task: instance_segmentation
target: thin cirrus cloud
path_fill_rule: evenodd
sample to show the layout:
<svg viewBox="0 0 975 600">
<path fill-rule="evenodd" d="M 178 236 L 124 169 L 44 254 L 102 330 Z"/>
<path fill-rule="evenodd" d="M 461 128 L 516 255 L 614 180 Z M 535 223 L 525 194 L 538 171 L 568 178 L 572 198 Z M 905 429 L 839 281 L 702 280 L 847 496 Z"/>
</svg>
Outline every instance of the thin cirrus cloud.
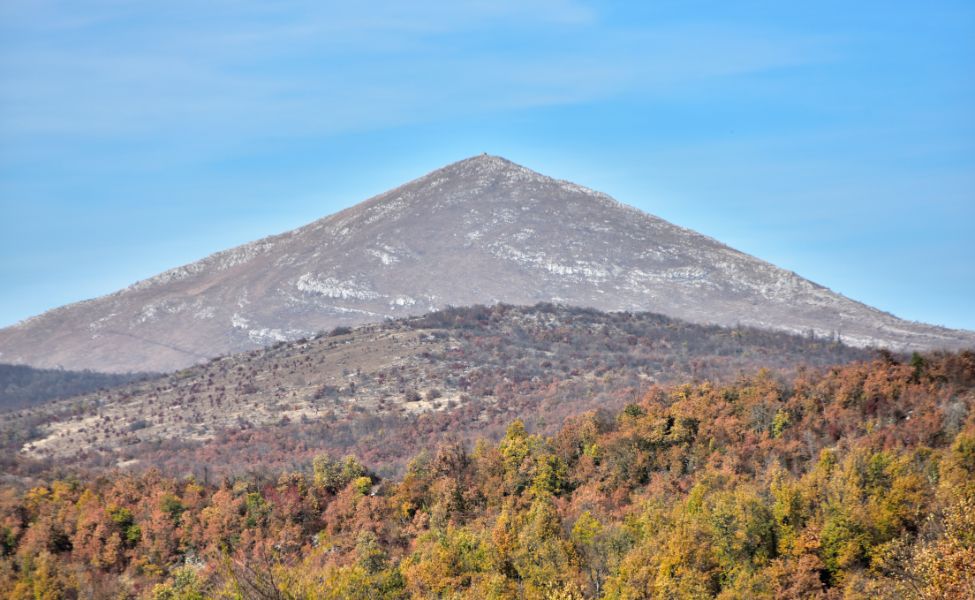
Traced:
<svg viewBox="0 0 975 600">
<path fill-rule="evenodd" d="M 730 77 L 824 59 L 826 49 L 820 41 L 716 26 L 681 26 L 611 31 L 594 26 L 592 12 L 571 3 L 549 1 L 538 3 L 477 3 L 460 9 L 457 3 L 421 3 L 407 14 L 370 18 L 375 8 L 326 10 L 312 4 L 265 21 L 275 11 L 253 2 L 232 12 L 243 16 L 227 24 L 204 16 L 185 22 L 177 16 L 191 12 L 168 5 L 159 22 L 126 6 L 115 17 L 63 18 L 47 27 L 73 34 L 52 33 L 40 42 L 6 44 L 0 72 L 9 83 L 0 94 L 0 126 L 5 137 L 65 136 L 218 135 L 242 141 L 254 138 L 327 134 L 399 125 L 491 111 L 585 102 L 625 93 L 672 93 L 682 85 L 719 77 Z M 495 28 L 507 26 L 516 21 L 509 50 L 484 40 Z M 19 15 L 21 27 L 36 26 L 36 16 Z M 4 28 L 17 30 L 18 20 Z"/>
</svg>

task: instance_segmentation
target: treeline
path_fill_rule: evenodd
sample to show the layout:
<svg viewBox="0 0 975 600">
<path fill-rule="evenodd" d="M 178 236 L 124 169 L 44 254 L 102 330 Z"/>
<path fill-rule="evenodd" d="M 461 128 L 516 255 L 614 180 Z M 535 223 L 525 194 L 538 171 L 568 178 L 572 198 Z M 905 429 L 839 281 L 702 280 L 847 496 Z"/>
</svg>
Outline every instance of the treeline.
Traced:
<svg viewBox="0 0 975 600">
<path fill-rule="evenodd" d="M 917 357 L 903 364 L 890 356 L 819 372 L 806 371 L 787 381 L 763 371 L 729 385 L 703 383 L 654 388 L 616 414 L 594 411 L 567 420 L 554 436 L 532 434 L 517 420 L 498 443 L 463 444 L 445 438 L 436 451 L 416 456 L 400 481 L 383 481 L 356 459 L 319 456 L 307 471 L 287 472 L 273 479 L 235 478 L 218 483 L 164 477 L 154 472 L 84 481 L 69 478 L 0 493 L 0 595 L 11 598 L 411 598 L 972 598 L 975 588 L 975 352 Z"/>
<path fill-rule="evenodd" d="M 58 369 L 39 369 L 22 365 L 0 364 L 0 411 L 24 408 L 50 401 L 89 393 L 97 390 L 117 387 L 135 381 L 149 377 L 149 374 L 137 373 L 118 374 L 89 371 L 70 371 Z"/>
</svg>

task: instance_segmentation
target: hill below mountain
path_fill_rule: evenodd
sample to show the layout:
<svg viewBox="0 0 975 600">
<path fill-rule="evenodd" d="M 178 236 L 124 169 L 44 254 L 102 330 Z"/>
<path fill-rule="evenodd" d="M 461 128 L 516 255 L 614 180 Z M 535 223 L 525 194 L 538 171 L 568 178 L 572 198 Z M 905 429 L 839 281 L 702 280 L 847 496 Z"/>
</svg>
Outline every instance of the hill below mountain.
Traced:
<svg viewBox="0 0 975 600">
<path fill-rule="evenodd" d="M 68 371 L 56 369 L 37 369 L 21 365 L 0 364 L 0 411 L 28 407 L 55 399 L 61 399 L 88 393 L 98 390 L 116 387 L 140 379 L 148 378 L 150 374 L 123 374 L 101 373 L 90 371 Z"/>
<path fill-rule="evenodd" d="M 336 329 L 331 333 L 218 359 L 162 377 L 4 415 L 0 431 L 8 472 L 72 465 L 79 467 L 160 467 L 175 473 L 197 472 L 207 465 L 210 475 L 299 466 L 321 451 L 354 452 L 387 473 L 397 473 L 411 453 L 434 445 L 448 431 L 463 438 L 498 437 L 511 419 L 520 418 L 539 431 L 554 430 L 566 417 L 590 409 L 618 409 L 658 383 L 685 381 L 727 381 L 763 368 L 780 373 L 871 358 L 875 354 L 836 342 L 758 329 L 695 325 L 649 313 L 610 313 L 548 305 L 527 308 L 498 305 L 488 307 L 457 308 L 355 329 Z"/>
<path fill-rule="evenodd" d="M 975 333 L 908 322 L 854 301 L 782 269 L 575 184 L 546 177 L 498 157 L 484 155 L 457 162 L 348 209 L 298 229 L 250 243 L 163 273 L 108 296 L 59 308 L 0 331 L 0 360 L 11 363 L 106 371 L 166 371 L 185 367 L 218 355 L 247 350 L 341 326 L 425 313 L 443 307 L 502 302 L 525 305 L 549 302 L 615 311 L 651 311 L 697 323 L 740 324 L 797 333 L 836 336 L 851 346 L 885 346 L 897 350 L 954 349 L 975 346 Z"/>
</svg>

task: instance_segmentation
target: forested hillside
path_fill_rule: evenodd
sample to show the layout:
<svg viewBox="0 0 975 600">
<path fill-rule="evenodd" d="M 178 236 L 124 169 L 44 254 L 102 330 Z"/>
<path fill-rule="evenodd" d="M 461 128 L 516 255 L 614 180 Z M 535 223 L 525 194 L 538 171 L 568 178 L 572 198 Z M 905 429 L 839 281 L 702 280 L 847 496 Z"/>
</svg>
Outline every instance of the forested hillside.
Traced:
<svg viewBox="0 0 975 600">
<path fill-rule="evenodd" d="M 90 371 L 69 371 L 57 369 L 37 369 L 22 365 L 0 364 L 0 411 L 28 407 L 51 400 L 86 394 L 97 390 L 117 387 L 135 380 L 146 378 L 147 374 L 133 374 L 101 373 Z"/>
<path fill-rule="evenodd" d="M 836 341 L 756 329 L 696 325 L 650 313 L 611 313 L 549 305 L 522 307 L 499 305 L 448 309 L 423 316 L 352 329 L 345 328 L 268 349 L 229 356 L 170 375 L 6 415 L 0 426 L 3 471 L 27 475 L 64 468 L 160 467 L 168 474 L 196 473 L 199 478 L 262 470 L 298 469 L 321 451 L 356 454 L 388 475 L 399 475 L 410 457 L 422 448 L 432 448 L 447 431 L 469 441 L 479 436 L 498 440 L 512 420 L 520 417 L 534 430 L 553 433 L 565 417 L 596 408 L 619 409 L 653 384 L 686 381 L 728 381 L 763 367 L 788 374 L 804 366 L 819 366 L 868 359 L 874 351 L 851 348 Z"/>
<path fill-rule="evenodd" d="M 310 469 L 263 477 L 236 477 L 217 482 L 163 477 L 157 473 L 54 480 L 0 494 L 0 594 L 13 599 L 74 597 L 217 598 L 865 598 L 972 598 L 975 587 L 975 353 L 917 356 L 905 363 L 890 356 L 846 366 L 800 372 L 788 380 L 761 371 L 728 384 L 701 383 L 652 388 L 618 413 L 590 412 L 568 420 L 553 436 L 541 436 L 514 420 L 500 442 L 466 446 L 445 436 L 436 451 L 415 456 L 402 479 L 384 481 L 358 458 L 320 455 Z"/>
</svg>

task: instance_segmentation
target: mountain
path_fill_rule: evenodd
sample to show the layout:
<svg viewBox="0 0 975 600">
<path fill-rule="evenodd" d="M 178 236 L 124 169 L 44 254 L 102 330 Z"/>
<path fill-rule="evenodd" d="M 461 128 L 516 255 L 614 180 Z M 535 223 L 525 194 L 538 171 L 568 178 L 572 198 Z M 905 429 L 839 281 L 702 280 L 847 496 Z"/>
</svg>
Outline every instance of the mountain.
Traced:
<svg viewBox="0 0 975 600">
<path fill-rule="evenodd" d="M 568 416 L 595 409 L 618 409 L 653 385 L 698 380 L 726 382 L 764 368 L 776 374 L 870 359 L 875 353 L 830 341 L 753 328 L 725 328 L 693 324 L 650 313 L 614 313 L 552 305 L 517 307 L 500 304 L 447 309 L 424 315 L 346 329 L 221 358 L 160 377 L 4 415 L 0 423 L 0 454 L 15 464 L 0 463 L 0 471 L 16 470 L 17 457 L 40 459 L 40 464 L 104 467 L 151 465 L 184 474 L 207 464 L 211 474 L 232 474 L 258 468 L 290 468 L 324 449 L 341 454 L 352 452 L 387 472 L 395 472 L 414 451 L 434 446 L 447 430 L 456 436 L 498 438 L 510 420 L 518 417 L 538 431 L 552 431 Z"/>
<path fill-rule="evenodd" d="M 544 176 L 498 157 L 482 155 L 454 163 L 388 192 L 303 227 L 228 250 L 137 283 L 112 295 L 61 307 L 0 331 L 0 360 L 10 363 L 118 372 L 174 370 L 220 355 L 305 336 L 335 327 L 423 313 L 450 305 L 553 302 L 615 311 L 653 311 L 697 323 L 739 324 L 823 336 L 837 336 L 851 346 L 886 346 L 896 350 L 954 349 L 975 346 L 975 332 L 952 330 L 903 320 L 852 300 L 773 265 L 577 185 Z"/>
</svg>

